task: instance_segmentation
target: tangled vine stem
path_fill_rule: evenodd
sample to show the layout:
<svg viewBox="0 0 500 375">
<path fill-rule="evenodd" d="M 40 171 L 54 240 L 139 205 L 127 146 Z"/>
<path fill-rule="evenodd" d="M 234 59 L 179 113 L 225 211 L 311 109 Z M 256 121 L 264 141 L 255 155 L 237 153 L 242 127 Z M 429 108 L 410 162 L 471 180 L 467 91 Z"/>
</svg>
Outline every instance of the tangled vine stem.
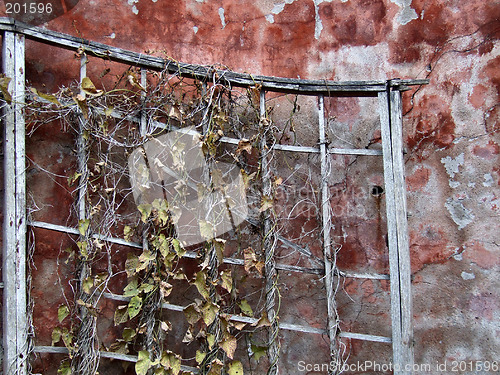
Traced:
<svg viewBox="0 0 500 375">
<path fill-rule="evenodd" d="M 276 125 L 266 104 L 281 97 L 267 99 L 259 86 L 245 90 L 228 87 L 215 74 L 209 82 L 199 82 L 166 72 L 148 73 L 131 68 L 112 79 L 106 76 L 111 69 L 104 69 L 101 85 L 96 85 L 86 74 L 87 60 L 83 54 L 80 84 L 62 88 L 57 94 L 45 94 L 33 89 L 29 91 L 30 102 L 26 109 L 30 122 L 29 134 L 34 134 L 55 121 L 61 121 L 64 130 L 76 135 L 76 171 L 68 176 L 69 190 L 77 194 L 75 214 L 67 220 L 78 221 L 79 236 L 70 257 L 74 257 L 77 276 L 74 302 L 61 307 L 60 321 L 71 315 L 72 327 L 55 327 L 53 335 L 54 344 L 63 341 L 72 358 L 62 363 L 61 374 L 95 374 L 99 366 L 99 351 L 104 349 L 137 355 L 138 359 L 135 369 L 138 375 L 189 373 L 194 365 L 202 375 L 239 374 L 246 351 L 240 343 L 244 337 L 249 344 L 249 366 L 262 373 L 277 375 L 280 357 L 279 322 L 281 298 L 275 261 L 278 256 L 317 265 L 322 259 L 298 244 L 312 234 L 320 235 L 320 227 L 290 241 L 280 235 L 283 226 L 298 215 L 296 208 L 304 203 L 318 207 L 319 195 L 311 166 L 302 177 L 305 184 L 314 194 L 306 199 L 297 199 L 288 210 L 278 206 L 276 186 L 286 187 L 299 172 L 286 161 L 277 160 L 274 147 L 277 139 L 294 143 L 296 138 L 293 118 L 299 110 L 296 97 L 289 102 L 294 106 L 285 124 Z M 99 343 L 96 330 L 100 299 L 125 281 L 117 281 L 125 272 L 127 277 L 121 301 L 128 301 L 116 309 L 114 316 L 115 329 L 122 329 L 122 337 L 111 343 Z M 184 347 L 164 343 L 175 328 L 161 309 L 162 303 L 184 304 L 185 326 Z M 203 241 L 187 244 L 180 229 L 178 207 L 192 209 L 183 192 L 190 188 L 199 214 L 188 224 L 202 234 Z M 168 135 L 180 130 L 180 134 L 192 136 L 194 149 L 200 145 L 203 155 L 202 173 L 196 178 L 189 174 L 187 155 L 190 151 L 185 140 L 169 144 Z M 124 271 L 122 251 L 94 236 L 124 237 L 126 241 L 138 243 L 139 254 L 127 249 Z M 218 206 L 226 207 L 230 228 L 219 233 L 217 224 L 220 220 Z M 228 267 L 222 260 L 225 252 L 241 259 L 245 269 Z M 246 290 L 243 282 L 248 277 L 261 284 L 260 294 Z M 168 176 L 161 180 L 154 180 L 155 169 L 177 173 L 174 181 Z M 241 323 L 228 319 L 228 314 L 245 316 L 256 323 Z M 198 254 L 196 263 L 183 257 L 188 249 Z M 231 189 L 244 196 L 244 211 Z M 283 179 L 272 172 L 288 170 L 291 176 Z M 191 358 L 183 359 L 173 351 L 187 350 Z M 161 146 L 159 153 L 151 153 L 154 142 Z M 167 168 L 166 158 L 175 159 L 175 164 Z M 238 220 L 238 210 L 245 212 L 244 219 Z M 267 351 L 268 362 L 259 359 Z M 134 173 L 141 169 L 144 175 L 137 177 Z M 236 169 L 238 178 L 230 177 Z M 224 164 L 231 166 L 222 173 Z M 135 165 L 133 157 L 142 162 Z"/>
<path fill-rule="evenodd" d="M 273 375 L 278 373 L 279 348 L 278 335 L 279 327 L 278 320 L 279 302 L 277 307 L 276 301 L 279 296 L 279 291 L 277 285 L 278 274 L 277 274 L 274 254 L 277 244 L 277 238 L 274 232 L 274 228 L 271 207 L 263 212 L 264 230 L 263 244 L 265 260 L 265 275 L 266 281 L 265 285 L 266 311 L 271 325 L 268 336 L 268 348 L 270 363 L 268 374 Z M 260 91 L 260 120 L 261 132 L 260 137 L 261 167 L 260 169 L 263 188 L 262 193 L 264 199 L 269 199 L 273 196 L 271 178 L 270 164 L 272 155 L 271 148 L 268 147 L 268 142 L 273 143 L 273 138 L 270 121 L 267 116 L 265 101 L 265 91 Z"/>
<path fill-rule="evenodd" d="M 92 243 L 89 239 L 88 235 L 89 217 L 87 207 L 87 201 L 89 177 L 88 163 L 89 159 L 88 150 L 88 145 L 86 137 L 88 133 L 88 125 L 82 113 L 78 112 L 73 116 L 78 124 L 77 148 L 78 170 L 80 177 L 78 189 L 78 197 L 77 201 L 80 233 L 80 238 L 77 244 L 79 248 L 79 260 L 77 268 L 77 275 L 79 275 L 78 286 L 78 298 L 76 302 L 79 307 L 81 321 L 75 344 L 75 353 L 72 363 L 72 369 L 74 373 L 84 375 L 92 375 L 96 373 L 99 365 L 99 349 L 97 335 L 97 317 L 89 310 L 95 308 L 96 302 L 94 298 L 82 288 L 86 280 L 91 277 L 91 262 L 95 253 Z M 86 69 L 87 59 L 85 55 L 81 56 L 81 66 L 80 83 L 86 76 Z"/>
</svg>

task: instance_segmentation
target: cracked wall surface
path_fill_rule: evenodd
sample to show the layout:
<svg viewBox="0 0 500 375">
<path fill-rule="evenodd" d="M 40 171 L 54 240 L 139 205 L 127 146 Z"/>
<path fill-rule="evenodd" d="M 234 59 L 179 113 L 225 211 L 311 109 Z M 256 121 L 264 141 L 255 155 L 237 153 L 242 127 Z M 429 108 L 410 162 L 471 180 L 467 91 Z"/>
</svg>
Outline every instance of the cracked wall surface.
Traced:
<svg viewBox="0 0 500 375">
<path fill-rule="evenodd" d="M 197 0 L 91 0 L 80 2 L 65 14 L 44 24 L 47 28 L 127 49 L 175 59 L 183 62 L 208 65 L 220 64 L 238 72 L 276 76 L 337 80 L 368 80 L 398 78 L 430 78 L 430 84 L 403 94 L 405 160 L 413 286 L 415 329 L 415 363 L 435 363 L 447 361 L 498 361 L 500 350 L 500 241 L 499 228 L 500 204 L 500 43 L 500 3 L 495 0 L 257 0 L 219 1 Z M 339 265 L 349 270 L 386 272 L 384 203 L 370 193 L 374 186 L 384 185 L 381 165 L 371 160 L 345 158 L 334 162 L 336 174 L 332 179 L 332 207 L 337 210 L 335 239 L 342 247 L 339 253 Z M 375 334 L 389 334 L 388 284 L 384 281 L 348 279 L 343 286 L 346 292 L 340 304 L 345 329 Z M 339 146 L 354 145 L 363 148 L 380 142 L 373 116 L 377 110 L 376 100 L 339 98 L 327 101 L 327 107 L 336 118 L 329 123 L 330 140 Z M 78 68 L 70 53 L 51 53 L 51 60 L 46 59 L 47 50 L 33 42 L 28 42 L 27 76 L 49 93 L 73 78 Z M 67 140 L 55 130 L 43 142 L 47 159 L 63 173 L 71 162 Z M 350 340 L 351 361 L 377 359 L 390 360 L 390 346 Z M 51 270 L 55 263 L 55 237 L 41 238 L 46 254 L 39 257 L 39 287 L 57 281 Z M 306 285 L 295 285 L 298 300 L 290 302 L 290 309 L 296 306 L 305 320 L 321 324 L 314 308 L 308 308 Z M 316 131 L 311 131 L 312 108 L 307 100 L 295 126 L 298 133 L 303 132 L 304 142 L 316 143 Z M 44 195 L 56 205 L 58 200 L 72 200 L 49 181 L 43 180 Z M 325 345 L 317 338 L 290 337 L 286 332 L 282 345 L 286 348 L 286 339 L 309 347 Z M 298 351 L 285 354 L 290 365 L 283 374 L 300 374 L 293 367 L 300 360 L 308 360 Z M 58 306 L 61 298 L 35 290 L 44 303 Z M 289 229 L 300 231 L 308 224 L 299 220 Z M 57 321 L 57 315 L 47 314 L 39 319 L 49 322 Z M 38 335 L 51 335 L 41 327 Z M 283 279 L 293 283 L 291 275 Z"/>
</svg>

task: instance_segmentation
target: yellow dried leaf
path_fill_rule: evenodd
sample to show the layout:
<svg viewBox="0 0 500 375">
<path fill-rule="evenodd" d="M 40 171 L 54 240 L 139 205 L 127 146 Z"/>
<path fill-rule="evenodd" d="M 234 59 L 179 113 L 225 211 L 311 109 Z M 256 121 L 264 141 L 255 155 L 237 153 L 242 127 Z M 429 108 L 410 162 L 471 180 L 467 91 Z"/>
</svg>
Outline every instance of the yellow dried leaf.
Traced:
<svg viewBox="0 0 500 375">
<path fill-rule="evenodd" d="M 237 339 L 233 336 L 228 334 L 219 345 L 230 359 L 233 359 L 237 346 Z"/>
<path fill-rule="evenodd" d="M 230 293 L 232 290 L 232 279 L 231 270 L 225 270 L 221 272 L 221 286 Z"/>
<path fill-rule="evenodd" d="M 193 283 L 196 287 L 201 296 L 206 300 L 210 299 L 209 298 L 209 291 L 206 284 L 206 276 L 204 272 L 203 271 L 199 271 L 196 275 L 196 279 Z"/>
<path fill-rule="evenodd" d="M 246 316 L 252 317 L 254 316 L 253 311 L 247 300 L 244 299 L 238 304 L 243 314 L 248 315 Z"/>
<path fill-rule="evenodd" d="M 259 210 L 261 212 L 263 212 L 273 207 L 273 201 L 272 197 L 266 196 L 264 195 L 262 198 L 261 202 L 261 206 Z"/>
<path fill-rule="evenodd" d="M 233 361 L 229 366 L 228 375 L 242 375 L 244 374 L 243 370 L 243 366 L 241 362 L 239 361 Z"/>
</svg>

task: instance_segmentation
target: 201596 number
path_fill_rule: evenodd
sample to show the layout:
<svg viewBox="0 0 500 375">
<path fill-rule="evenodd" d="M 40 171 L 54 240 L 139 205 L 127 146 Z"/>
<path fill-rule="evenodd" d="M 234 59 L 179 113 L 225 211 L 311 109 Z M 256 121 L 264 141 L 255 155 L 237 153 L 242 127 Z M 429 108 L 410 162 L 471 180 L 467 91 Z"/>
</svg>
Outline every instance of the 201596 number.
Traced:
<svg viewBox="0 0 500 375">
<path fill-rule="evenodd" d="M 39 3 L 33 2 L 27 3 L 8 2 L 6 5 L 6 13 L 9 14 L 51 14 L 53 11 L 53 7 L 51 3 L 43 4 L 45 3 Z"/>
</svg>

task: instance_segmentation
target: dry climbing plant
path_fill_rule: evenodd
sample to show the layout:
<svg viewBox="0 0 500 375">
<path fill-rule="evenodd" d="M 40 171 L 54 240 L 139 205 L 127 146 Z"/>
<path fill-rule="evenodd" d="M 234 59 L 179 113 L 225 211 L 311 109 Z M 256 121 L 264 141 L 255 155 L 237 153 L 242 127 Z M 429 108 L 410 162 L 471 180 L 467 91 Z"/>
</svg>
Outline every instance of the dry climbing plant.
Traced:
<svg viewBox="0 0 500 375">
<path fill-rule="evenodd" d="M 258 85 L 246 90 L 229 87 L 216 73 L 206 83 L 166 72 L 148 72 L 145 81 L 138 70 L 132 67 L 114 76 L 108 67 L 97 77 L 83 77 L 80 82 L 60 89 L 57 94 L 46 94 L 34 88 L 29 89 L 26 110 L 30 135 L 60 121 L 64 130 L 75 134 L 75 155 L 77 167 L 66 179 L 75 197 L 74 217 L 78 218 L 79 235 L 72 249 L 66 249 L 64 262 L 74 262 L 75 277 L 72 283 L 74 297 L 58 309 L 60 325 L 52 331 L 52 345 L 65 345 L 70 356 L 62 362 L 57 374 L 95 374 L 99 366 L 99 351 L 137 354 L 136 374 L 188 374 L 195 370 L 201 374 L 244 374 L 241 356 L 248 355 L 255 368 L 267 352 L 267 373 L 277 374 L 279 353 L 279 314 L 281 297 L 275 263 L 275 252 L 282 223 L 296 214 L 295 206 L 288 212 L 277 208 L 275 202 L 276 189 L 286 186 L 287 180 L 271 172 L 275 165 L 273 145 L 285 138 L 293 145 L 295 134 L 293 119 L 298 109 L 295 96 L 289 119 L 280 128 L 273 123 Z M 137 149 L 145 150 L 147 142 L 178 129 L 193 129 L 199 133 L 205 162 L 200 180 L 193 183 L 198 187 L 198 204 L 209 209 L 215 192 L 228 188 L 219 167 L 223 163 L 235 165 L 240 172 L 249 211 L 243 225 L 221 236 L 214 235 L 215 229 L 209 219 L 195 223 L 205 240 L 199 245 L 185 246 L 178 236 L 178 213 L 165 196 L 135 206 L 127 158 Z M 97 336 L 98 305 L 103 298 L 112 298 L 113 281 L 120 278 L 124 271 L 127 278 L 121 297 L 122 302 L 114 313 L 114 326 L 123 327 L 122 337 L 107 346 Z M 170 310 L 163 308 L 166 303 L 173 303 L 188 290 L 190 303 L 182 309 L 187 323 L 182 343 L 193 348 L 188 368 L 179 353 L 172 352 L 166 342 L 174 342 Z M 143 249 L 128 252 L 124 270 L 117 270 L 115 245 L 105 239 L 121 237 Z M 243 269 L 223 262 L 227 253 L 243 261 Z M 297 253 L 301 259 L 312 255 L 291 246 L 289 253 L 280 253 L 283 259 Z M 308 171 L 301 180 L 317 192 L 312 172 Z M 319 207 L 319 198 L 315 195 L 305 198 L 307 206 Z M 249 292 L 244 283 L 251 278 L 259 287 L 257 292 Z M 188 182 L 179 180 L 175 190 L 180 193 Z M 224 137 L 240 140 L 232 144 L 224 142 Z M 186 165 L 179 162 L 178 171 L 185 172 Z M 253 320 L 237 319 L 231 316 L 242 316 Z"/>
</svg>

